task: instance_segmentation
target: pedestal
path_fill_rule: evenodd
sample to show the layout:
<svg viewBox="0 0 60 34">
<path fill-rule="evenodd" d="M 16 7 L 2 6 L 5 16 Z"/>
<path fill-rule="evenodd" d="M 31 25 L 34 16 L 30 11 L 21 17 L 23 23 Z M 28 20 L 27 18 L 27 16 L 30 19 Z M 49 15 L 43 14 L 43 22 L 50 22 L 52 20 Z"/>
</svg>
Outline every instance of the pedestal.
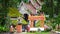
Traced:
<svg viewBox="0 0 60 34">
<path fill-rule="evenodd" d="M 17 32 L 20 32 L 18 33 L 22 32 L 22 24 L 18 24 L 16 27 Z"/>
</svg>

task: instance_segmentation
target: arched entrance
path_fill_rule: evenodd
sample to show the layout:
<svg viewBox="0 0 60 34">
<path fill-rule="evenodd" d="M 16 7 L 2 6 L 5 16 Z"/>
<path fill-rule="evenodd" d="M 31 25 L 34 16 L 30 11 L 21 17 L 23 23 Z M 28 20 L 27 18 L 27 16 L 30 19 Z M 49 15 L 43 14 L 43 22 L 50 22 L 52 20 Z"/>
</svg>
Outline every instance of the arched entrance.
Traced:
<svg viewBox="0 0 60 34">
<path fill-rule="evenodd" d="M 44 15 L 36 16 L 30 15 L 29 17 L 28 15 L 28 19 L 30 22 L 30 28 L 31 28 L 35 27 L 33 26 L 34 24 L 34 20 L 40 20 L 41 21 L 40 25 L 42 26 L 39 27 L 44 28 L 44 26 L 45 16 Z"/>
</svg>

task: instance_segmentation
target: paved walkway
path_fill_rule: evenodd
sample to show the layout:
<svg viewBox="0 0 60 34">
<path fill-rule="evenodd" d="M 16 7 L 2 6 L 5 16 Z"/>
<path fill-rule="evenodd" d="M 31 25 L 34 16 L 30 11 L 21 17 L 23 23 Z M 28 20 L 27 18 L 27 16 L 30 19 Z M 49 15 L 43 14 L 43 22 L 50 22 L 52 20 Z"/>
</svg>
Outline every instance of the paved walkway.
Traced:
<svg viewBox="0 0 60 34">
<path fill-rule="evenodd" d="M 26 34 L 26 32 L 19 33 L 15 32 L 14 34 Z"/>
</svg>

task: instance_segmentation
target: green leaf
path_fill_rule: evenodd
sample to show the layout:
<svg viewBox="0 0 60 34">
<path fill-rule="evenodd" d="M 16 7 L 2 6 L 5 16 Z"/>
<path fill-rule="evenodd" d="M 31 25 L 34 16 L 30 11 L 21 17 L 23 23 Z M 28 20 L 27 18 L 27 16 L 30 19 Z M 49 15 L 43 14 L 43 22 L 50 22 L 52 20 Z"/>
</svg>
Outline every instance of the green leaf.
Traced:
<svg viewBox="0 0 60 34">
<path fill-rule="evenodd" d="M 23 24 L 27 24 L 29 22 L 26 22 L 23 18 L 22 23 Z"/>
<path fill-rule="evenodd" d="M 16 9 L 17 8 L 12 7 L 11 8 L 10 6 L 8 15 L 11 17 L 18 17 L 23 15 Z"/>
</svg>

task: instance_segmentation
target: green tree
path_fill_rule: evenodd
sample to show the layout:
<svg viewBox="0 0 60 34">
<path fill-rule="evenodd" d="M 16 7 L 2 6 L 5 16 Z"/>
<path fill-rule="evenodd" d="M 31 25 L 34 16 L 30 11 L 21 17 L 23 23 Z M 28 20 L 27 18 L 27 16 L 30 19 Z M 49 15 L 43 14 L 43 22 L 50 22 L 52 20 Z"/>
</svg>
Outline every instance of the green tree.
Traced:
<svg viewBox="0 0 60 34">
<path fill-rule="evenodd" d="M 53 21 L 51 21 L 52 24 L 51 24 L 53 26 L 53 28 L 55 28 L 55 26 L 58 24 L 58 28 L 60 23 L 60 18 L 59 17 L 60 17 L 60 0 L 44 0 L 44 2 L 45 4 L 42 6 L 42 9 L 45 12 L 45 14 L 47 14 L 50 15 L 49 19 L 53 19 Z M 57 14 L 55 15 L 56 17 L 54 17 L 54 14 Z M 57 16 L 56 15 L 57 15 Z M 51 17 L 51 18 L 50 18 Z"/>
<path fill-rule="evenodd" d="M 60 23 L 60 14 L 57 14 L 59 15 L 55 18 L 55 22 L 53 23 L 57 23 L 55 24 L 59 26 L 57 28 L 59 31 L 60 25 L 59 27 Z"/>
<path fill-rule="evenodd" d="M 21 1 L 22 0 L 20 0 L 0 0 L 0 31 L 5 29 L 6 31 L 7 29 L 6 28 L 8 27 L 10 23 L 9 20 L 10 22 L 8 14 L 9 10 L 8 8 L 10 7 L 14 7 L 17 8 L 17 4 L 18 6 Z M 8 21 L 9 23 L 7 23 Z M 2 26 L 3 28 L 1 28 Z M 7 27 L 5 28 L 3 27 Z"/>
<path fill-rule="evenodd" d="M 50 15 L 50 17 L 53 17 L 54 11 L 54 7 L 53 0 L 45 0 L 44 3 L 45 3 L 42 7 L 42 9 L 45 13 Z"/>
</svg>

